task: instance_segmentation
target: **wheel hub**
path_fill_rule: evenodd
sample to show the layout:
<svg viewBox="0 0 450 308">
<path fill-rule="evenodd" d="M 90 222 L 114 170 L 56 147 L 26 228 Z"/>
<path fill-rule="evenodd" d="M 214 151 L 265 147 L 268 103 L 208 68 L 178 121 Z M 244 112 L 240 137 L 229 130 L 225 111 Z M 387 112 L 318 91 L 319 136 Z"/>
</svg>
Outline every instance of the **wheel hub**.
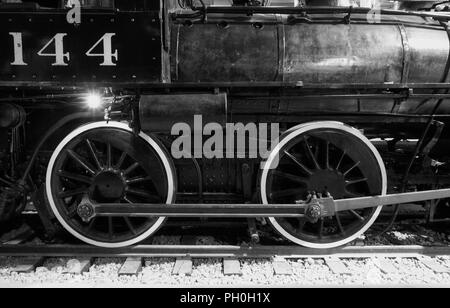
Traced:
<svg viewBox="0 0 450 308">
<path fill-rule="evenodd" d="M 124 194 L 126 185 L 125 181 L 120 174 L 113 171 L 105 171 L 98 174 L 94 179 L 93 183 L 91 187 L 91 198 L 98 202 L 104 202 L 116 200 L 121 198 Z"/>
<path fill-rule="evenodd" d="M 345 194 L 346 185 L 345 178 L 342 173 L 335 170 L 330 170 L 318 170 L 311 176 L 309 180 L 308 189 L 316 192 L 325 194 L 330 193 L 333 197 L 338 198 L 342 198 Z"/>
</svg>

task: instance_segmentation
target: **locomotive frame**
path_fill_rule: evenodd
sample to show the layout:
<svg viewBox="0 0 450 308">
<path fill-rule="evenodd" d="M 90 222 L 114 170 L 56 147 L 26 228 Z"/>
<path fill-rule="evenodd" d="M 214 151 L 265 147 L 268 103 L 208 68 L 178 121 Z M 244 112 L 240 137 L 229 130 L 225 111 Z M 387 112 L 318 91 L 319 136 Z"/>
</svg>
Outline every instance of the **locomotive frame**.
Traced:
<svg viewBox="0 0 450 308">
<path fill-rule="evenodd" d="M 131 1 L 121 10 L 122 1 L 116 1 L 113 9 L 82 9 L 81 24 L 67 23 L 67 9 L 45 9 L 38 7 L 0 6 L 0 40 L 10 39 L 10 48 L 0 50 L 0 83 L 2 122 L 2 218 L 9 219 L 7 212 L 19 212 L 32 201 L 48 229 L 52 229 L 55 217 L 73 235 L 93 245 L 116 247 L 134 244 L 154 233 L 165 219 L 160 216 L 267 217 L 279 232 L 296 243 L 316 248 L 326 248 L 347 243 L 368 229 L 381 211 L 381 206 L 449 198 L 449 190 L 437 190 L 450 182 L 444 163 L 448 160 L 448 114 L 450 56 L 448 23 L 450 16 L 443 13 L 380 10 L 381 22 L 374 25 L 366 18 L 371 9 L 324 7 L 290 8 L 247 6 L 219 7 L 194 7 L 186 11 L 175 10 L 173 1 Z M 261 161 L 249 159 L 216 162 L 191 160 L 174 163 L 168 154 L 170 127 L 180 119 L 188 119 L 198 113 L 219 124 L 234 122 L 280 123 L 283 131 L 281 146 L 272 153 L 284 153 L 309 179 L 277 170 L 278 174 L 307 187 L 304 199 L 278 203 L 265 192 L 270 185 L 282 191 L 268 168 L 258 171 Z M 389 64 L 354 65 L 346 61 L 303 71 L 314 58 L 300 59 L 292 46 L 302 30 L 305 38 L 317 36 L 318 44 L 302 52 L 327 50 L 327 36 L 314 29 L 321 26 L 327 31 L 348 31 L 346 39 L 356 41 L 353 57 L 368 61 L 362 41 L 373 47 L 382 41 L 372 29 L 396 30 L 387 40 L 395 54 L 373 53 Z M 103 95 L 106 112 L 87 110 L 80 102 L 99 88 Z M 142 182 L 153 176 L 157 168 L 162 168 L 152 188 L 159 199 L 143 189 Z M 430 42 L 437 37 L 439 41 L 430 54 L 420 48 L 421 39 Z M 107 217 L 95 233 L 87 229 L 97 217 Z M 42 115 L 60 119 L 55 125 L 42 125 Z M 71 190 L 74 181 L 91 185 L 93 189 Z M 346 226 L 336 213 L 346 211 L 353 217 Z M 323 222 L 331 217 L 334 223 L 325 227 L 335 232 L 326 239 Z M 156 153 L 154 166 L 141 157 L 145 153 Z M 344 160 L 350 170 L 345 173 L 337 170 Z M 120 225 L 112 224 L 114 216 L 125 219 Z M 287 229 L 305 227 L 309 234 Z M 65 202 L 71 203 L 69 213 L 62 211 Z M 284 218 L 303 217 L 298 224 Z M 356 185 L 360 191 L 348 191 L 348 185 Z M 199 56 L 198 51 L 209 53 L 210 59 Z M 227 43 L 233 43 L 231 49 L 219 50 Z M 410 189 L 425 190 L 421 193 L 406 193 Z M 355 169 L 360 176 L 346 178 Z M 338 53 L 347 50 L 336 42 Z M 242 56 L 250 65 L 240 62 L 236 55 Z M 336 68 L 353 68 L 352 74 Z M 417 139 L 416 143 L 402 142 L 406 139 Z M 300 143 L 306 154 L 298 153 Z M 340 77 L 352 82 L 336 82 Z M 228 175 L 217 175 L 217 168 Z M 139 198 L 132 201 L 127 193 Z M 88 145 L 82 150 L 80 140 Z M 305 80 L 297 80 L 303 73 Z"/>
</svg>

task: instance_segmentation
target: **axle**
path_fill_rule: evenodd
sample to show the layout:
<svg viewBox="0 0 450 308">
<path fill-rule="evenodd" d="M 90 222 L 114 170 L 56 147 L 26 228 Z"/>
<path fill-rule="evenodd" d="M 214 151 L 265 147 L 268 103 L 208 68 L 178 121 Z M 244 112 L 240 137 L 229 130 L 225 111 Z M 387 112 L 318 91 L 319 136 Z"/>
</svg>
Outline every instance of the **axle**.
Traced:
<svg viewBox="0 0 450 308">
<path fill-rule="evenodd" d="M 321 218 L 334 216 L 337 212 L 375 207 L 389 205 L 419 202 L 423 201 L 450 198 L 450 189 L 445 189 L 441 190 L 437 190 L 407 193 L 364 197 L 348 199 L 335 200 L 331 197 L 321 198 L 312 197 L 309 201 L 296 204 L 273 204 L 269 205 L 253 204 L 140 204 L 111 203 L 97 204 L 85 196 L 78 207 L 77 212 L 80 217 L 86 222 L 90 221 L 95 217 L 102 217 L 100 216 L 113 217 L 115 216 L 122 217 L 206 217 L 238 218 L 239 217 L 284 217 L 305 218 L 312 222 L 316 222 Z"/>
</svg>

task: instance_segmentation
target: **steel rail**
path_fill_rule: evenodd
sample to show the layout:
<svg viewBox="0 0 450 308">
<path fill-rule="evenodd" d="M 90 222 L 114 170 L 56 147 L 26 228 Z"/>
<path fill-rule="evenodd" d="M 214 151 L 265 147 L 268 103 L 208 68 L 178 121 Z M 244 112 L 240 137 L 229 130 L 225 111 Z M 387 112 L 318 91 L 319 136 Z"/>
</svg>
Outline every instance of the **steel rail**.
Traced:
<svg viewBox="0 0 450 308">
<path fill-rule="evenodd" d="M 425 256 L 435 257 L 442 256 L 450 256 L 450 246 L 429 247 L 419 246 L 351 246 L 322 250 L 306 248 L 298 246 L 213 246 L 161 245 L 143 245 L 117 249 L 108 249 L 91 246 L 81 245 L 0 245 L 0 256 L 7 257 L 116 257 L 167 258 L 189 257 L 194 258 L 246 258 L 250 259 L 279 257 L 288 258 L 322 258 L 326 257 L 353 258 L 390 257 L 405 257 L 415 258 Z"/>
</svg>

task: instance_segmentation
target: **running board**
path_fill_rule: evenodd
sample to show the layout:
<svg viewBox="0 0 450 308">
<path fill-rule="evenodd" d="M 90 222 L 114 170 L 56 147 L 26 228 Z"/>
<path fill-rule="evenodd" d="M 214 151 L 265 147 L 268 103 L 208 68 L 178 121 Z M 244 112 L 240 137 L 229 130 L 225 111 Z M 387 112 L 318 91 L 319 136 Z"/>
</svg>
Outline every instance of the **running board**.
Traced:
<svg viewBox="0 0 450 308">
<path fill-rule="evenodd" d="M 450 189 L 437 190 L 375 196 L 336 200 L 331 197 L 323 198 L 312 197 L 309 201 L 296 204 L 272 204 L 268 205 L 254 204 L 141 204 L 135 204 L 113 203 L 97 204 L 85 196 L 77 209 L 77 213 L 85 222 L 89 222 L 95 217 L 156 217 L 160 216 L 165 217 L 213 217 L 230 218 L 261 217 L 306 218 L 312 222 L 317 222 L 320 218 L 334 216 L 337 212 L 362 209 L 388 205 L 402 204 L 441 199 L 450 198 Z"/>
</svg>

